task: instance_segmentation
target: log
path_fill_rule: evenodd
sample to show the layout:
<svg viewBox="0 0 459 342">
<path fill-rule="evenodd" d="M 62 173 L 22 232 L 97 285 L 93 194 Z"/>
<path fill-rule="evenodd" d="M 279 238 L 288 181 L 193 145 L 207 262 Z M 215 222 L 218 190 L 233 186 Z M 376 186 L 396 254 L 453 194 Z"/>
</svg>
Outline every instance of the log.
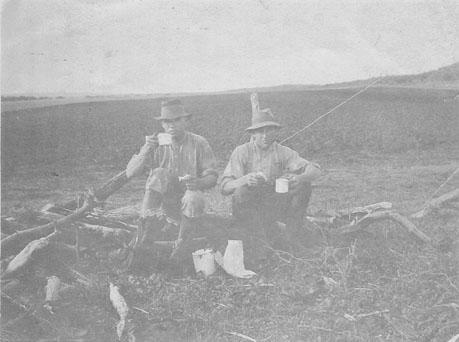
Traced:
<svg viewBox="0 0 459 342">
<path fill-rule="evenodd" d="M 433 199 L 427 203 L 425 205 L 423 209 L 411 215 L 412 218 L 421 218 L 432 211 L 433 209 L 437 209 L 441 207 L 445 203 L 457 200 L 459 200 L 459 188 L 456 189 L 443 195 Z"/>
<path fill-rule="evenodd" d="M 93 202 L 90 196 L 89 196 L 82 206 L 72 214 L 61 219 L 44 225 L 20 231 L 10 235 L 1 240 L 1 250 L 2 258 L 16 253 L 31 241 L 35 240 L 51 233 L 55 230 L 66 224 L 70 223 L 81 217 L 93 208 Z"/>
<path fill-rule="evenodd" d="M 30 262 L 33 254 L 37 251 L 42 249 L 49 245 L 50 241 L 50 238 L 54 236 L 56 233 L 55 231 L 47 236 L 31 242 L 27 244 L 27 245 L 19 254 L 14 257 L 8 265 L 5 271 L 1 275 L 2 279 L 3 279 L 17 272 Z"/>
<path fill-rule="evenodd" d="M 373 212 L 381 210 L 387 210 L 392 209 L 392 203 L 390 202 L 379 202 L 377 203 L 368 205 L 361 207 L 356 207 L 348 209 L 342 209 L 337 211 L 337 213 L 341 216 L 346 216 L 358 214 L 364 214 Z"/>
<path fill-rule="evenodd" d="M 421 241 L 425 243 L 431 243 L 431 238 L 421 231 L 411 222 L 407 218 L 403 216 L 398 213 L 390 211 L 380 211 L 367 214 L 362 218 L 354 222 L 341 227 L 338 231 L 342 234 L 345 234 L 358 231 L 366 227 L 373 222 L 381 220 L 389 219 L 398 223 L 405 228 L 416 237 Z"/>
<path fill-rule="evenodd" d="M 114 193 L 126 184 L 129 180 L 126 175 L 126 171 L 122 171 L 110 179 L 101 186 L 93 191 L 96 201 L 101 202 L 105 201 L 108 197 Z M 77 200 L 72 200 L 63 204 L 56 204 L 46 210 L 52 212 L 67 215 L 69 211 L 75 210 L 78 206 Z"/>
<path fill-rule="evenodd" d="M 127 230 L 118 228 L 112 228 L 100 225 L 95 225 L 84 223 L 78 223 L 79 227 L 83 230 L 84 230 L 96 233 L 102 235 L 103 238 L 112 237 L 117 239 L 122 238 L 120 239 L 127 237 L 131 235 L 131 232 Z"/>
<path fill-rule="evenodd" d="M 110 283 L 109 292 L 110 301 L 117 312 L 121 320 L 117 324 L 117 331 L 118 339 L 121 340 L 125 327 L 126 320 L 129 310 L 126 302 L 124 298 L 120 293 L 118 287 Z"/>
<path fill-rule="evenodd" d="M 99 226 L 108 228 L 121 229 L 126 230 L 131 232 L 136 230 L 136 226 L 129 224 L 118 219 L 110 216 L 108 212 L 107 216 L 103 213 L 95 211 L 75 221 L 75 223 L 79 224 L 80 226 L 84 225 Z M 65 215 L 49 211 L 47 211 L 55 206 L 52 204 L 48 204 L 39 211 L 38 214 L 39 218 L 41 218 L 50 221 L 58 220 L 68 215 L 72 211 L 68 211 Z"/>
</svg>

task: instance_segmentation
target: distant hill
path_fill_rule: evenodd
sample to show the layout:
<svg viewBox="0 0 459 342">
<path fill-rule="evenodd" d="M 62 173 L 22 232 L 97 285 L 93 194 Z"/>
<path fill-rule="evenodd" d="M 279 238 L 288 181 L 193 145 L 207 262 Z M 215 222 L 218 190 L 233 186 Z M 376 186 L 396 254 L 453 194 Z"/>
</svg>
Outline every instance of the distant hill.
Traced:
<svg viewBox="0 0 459 342">
<path fill-rule="evenodd" d="M 459 63 L 454 63 L 454 64 L 440 68 L 436 70 L 426 72 L 418 74 L 407 75 L 387 76 L 383 77 L 377 84 L 381 86 L 409 87 L 422 88 L 440 88 L 459 89 Z M 359 87 L 367 84 L 376 78 L 371 79 L 353 81 L 349 82 L 337 83 L 325 85 L 326 88 L 345 87 Z"/>
<path fill-rule="evenodd" d="M 62 104 L 66 103 L 134 99 L 158 98 L 165 97 L 202 96 L 216 94 L 233 94 L 255 92 L 278 92 L 333 89 L 350 88 L 355 88 L 364 87 L 377 78 L 369 78 L 371 79 L 357 80 L 346 82 L 321 85 L 313 84 L 287 84 L 274 86 L 242 88 L 210 92 L 191 92 L 169 93 L 143 94 L 100 94 L 68 93 L 59 94 L 55 93 L 19 94 L 11 94 L 6 96 L 2 96 L 2 102 L 9 103 L 14 102 L 29 103 L 25 107 L 47 106 L 51 104 L 46 101 L 53 98 L 58 100 L 55 104 Z M 374 86 L 393 87 L 422 88 L 445 89 L 452 89 L 459 90 L 459 62 L 454 64 L 430 71 L 418 74 L 385 76 Z"/>
</svg>

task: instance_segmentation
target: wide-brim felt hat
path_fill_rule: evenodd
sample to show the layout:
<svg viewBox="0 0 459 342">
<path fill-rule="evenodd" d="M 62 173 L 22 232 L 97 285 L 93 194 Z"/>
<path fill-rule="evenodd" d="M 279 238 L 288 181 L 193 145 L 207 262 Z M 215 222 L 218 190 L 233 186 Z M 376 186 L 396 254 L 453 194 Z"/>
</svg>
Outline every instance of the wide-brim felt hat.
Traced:
<svg viewBox="0 0 459 342">
<path fill-rule="evenodd" d="M 274 121 L 274 116 L 270 108 L 265 108 L 267 109 L 257 110 L 252 113 L 252 123 L 250 127 L 246 128 L 246 131 L 249 131 L 265 127 L 276 127 L 280 128 L 281 126 L 280 124 Z"/>
<path fill-rule="evenodd" d="M 157 117 L 154 118 L 157 120 L 172 120 L 177 119 L 183 117 L 187 117 L 191 116 L 191 114 L 186 112 L 184 107 L 180 100 L 176 99 L 172 100 L 170 100 L 162 101 L 161 106 L 161 116 Z"/>
</svg>

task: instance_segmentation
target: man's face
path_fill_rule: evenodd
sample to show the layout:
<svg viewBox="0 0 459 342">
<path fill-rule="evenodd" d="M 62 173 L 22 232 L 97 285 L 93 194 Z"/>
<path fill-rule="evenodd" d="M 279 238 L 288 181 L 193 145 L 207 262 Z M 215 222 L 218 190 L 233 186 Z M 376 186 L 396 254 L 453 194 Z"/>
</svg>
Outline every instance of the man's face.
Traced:
<svg viewBox="0 0 459 342">
<path fill-rule="evenodd" d="M 161 120 L 161 124 L 165 132 L 171 134 L 174 139 L 180 139 L 183 135 L 187 126 L 188 122 L 188 118 L 186 117 L 179 117 L 181 118 L 173 119 L 167 119 Z"/>
<path fill-rule="evenodd" d="M 267 150 L 275 140 L 276 140 L 279 128 L 271 126 L 272 127 L 266 127 L 260 128 L 252 131 L 252 136 L 255 143 L 259 148 L 263 150 Z"/>
</svg>

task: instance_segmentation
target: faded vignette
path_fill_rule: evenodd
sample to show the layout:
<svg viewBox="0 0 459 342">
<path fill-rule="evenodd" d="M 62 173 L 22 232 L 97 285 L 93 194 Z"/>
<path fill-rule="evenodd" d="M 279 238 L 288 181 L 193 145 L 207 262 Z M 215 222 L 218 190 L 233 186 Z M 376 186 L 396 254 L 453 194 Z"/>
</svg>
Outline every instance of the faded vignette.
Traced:
<svg viewBox="0 0 459 342">
<path fill-rule="evenodd" d="M 455 1 L 251 1 L 32 1 L 2 1 L 1 142 L 1 339 L 7 341 L 435 341 L 458 342 L 459 182 L 459 124 L 458 7 Z M 213 151 L 218 179 L 216 186 L 201 191 L 197 207 L 206 213 L 182 240 L 179 221 L 156 209 L 143 216 L 142 207 L 150 170 L 128 179 L 125 170 L 153 135 L 166 130 L 157 117 L 166 117 L 165 102 L 176 99 L 183 105 L 174 114 L 191 114 L 187 131 L 205 138 Z M 262 207 L 268 195 L 261 195 L 242 207 L 252 214 L 250 225 L 233 218 L 235 198 L 221 191 L 223 174 L 236 148 L 256 139 L 246 128 L 279 122 L 276 141 L 291 150 L 297 161 L 320 167 L 320 176 L 311 181 L 311 196 L 292 234 L 289 230 L 295 211 L 268 221 L 281 202 L 255 214 L 247 209 Z M 268 194 L 289 194 L 289 177 L 269 177 L 257 170 L 270 186 Z M 186 183 L 188 174 L 176 178 Z"/>
</svg>

